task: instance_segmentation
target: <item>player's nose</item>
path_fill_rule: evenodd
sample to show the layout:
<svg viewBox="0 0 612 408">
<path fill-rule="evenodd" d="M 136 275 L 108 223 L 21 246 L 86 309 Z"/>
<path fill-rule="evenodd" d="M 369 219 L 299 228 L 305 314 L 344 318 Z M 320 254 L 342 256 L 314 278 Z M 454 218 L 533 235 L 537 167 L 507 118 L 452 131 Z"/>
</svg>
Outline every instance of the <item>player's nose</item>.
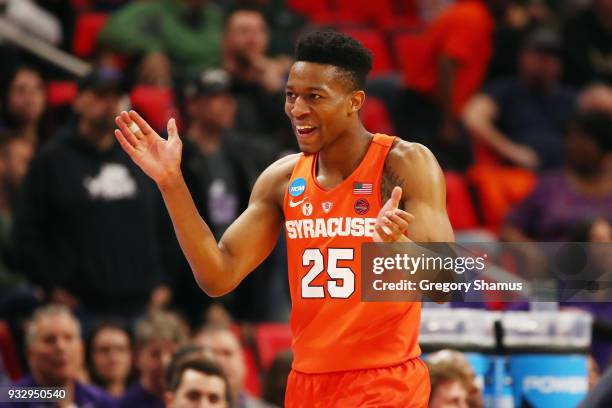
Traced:
<svg viewBox="0 0 612 408">
<path fill-rule="evenodd" d="M 309 112 L 309 108 L 307 104 L 305 103 L 301 97 L 297 97 L 290 110 L 291 115 L 294 117 L 298 118 L 302 116 L 303 116 Z"/>
</svg>

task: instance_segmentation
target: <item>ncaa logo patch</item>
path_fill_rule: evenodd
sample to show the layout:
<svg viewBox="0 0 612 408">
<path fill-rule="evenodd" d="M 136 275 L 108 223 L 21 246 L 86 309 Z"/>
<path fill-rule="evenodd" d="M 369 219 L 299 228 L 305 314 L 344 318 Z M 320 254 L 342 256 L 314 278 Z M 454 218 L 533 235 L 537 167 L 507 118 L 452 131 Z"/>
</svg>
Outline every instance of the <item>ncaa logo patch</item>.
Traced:
<svg viewBox="0 0 612 408">
<path fill-rule="evenodd" d="M 288 190 L 289 194 L 293 197 L 297 197 L 301 195 L 305 192 L 306 184 L 306 180 L 303 178 L 297 178 L 291 182 L 288 188 Z"/>
<path fill-rule="evenodd" d="M 369 202 L 365 199 L 362 198 L 355 201 L 354 208 L 355 212 L 361 215 L 363 215 L 367 213 L 369 209 Z"/>
<path fill-rule="evenodd" d="M 308 216 L 309 216 L 312 214 L 313 210 L 313 205 L 309 202 L 308 201 L 304 203 L 302 207 L 302 211 L 303 215 Z"/>
</svg>

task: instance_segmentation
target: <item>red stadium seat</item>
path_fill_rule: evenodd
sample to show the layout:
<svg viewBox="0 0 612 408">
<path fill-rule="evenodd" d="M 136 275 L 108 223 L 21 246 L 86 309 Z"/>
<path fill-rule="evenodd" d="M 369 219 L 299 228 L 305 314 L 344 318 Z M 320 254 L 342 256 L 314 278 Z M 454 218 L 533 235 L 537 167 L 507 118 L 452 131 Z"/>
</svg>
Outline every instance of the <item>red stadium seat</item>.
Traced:
<svg viewBox="0 0 612 408">
<path fill-rule="evenodd" d="M 292 337 L 290 328 L 288 324 L 280 323 L 262 323 L 257 326 L 255 330 L 255 338 L 260 359 L 262 367 L 265 371 L 269 368 L 275 357 L 278 353 L 291 347 Z"/>
<path fill-rule="evenodd" d="M 248 334 L 245 336 L 240 325 L 235 324 L 231 324 L 230 329 L 236 337 L 240 340 L 242 352 L 244 357 L 244 361 L 246 368 L 246 375 L 244 381 L 244 387 L 249 394 L 255 396 L 260 396 L 261 392 L 261 383 L 257 361 L 253 350 L 252 343 L 248 338 Z"/>
<path fill-rule="evenodd" d="M 47 87 L 47 102 L 50 107 L 56 107 L 64 105 L 71 104 L 76 96 L 77 92 L 77 86 L 76 82 L 72 81 L 50 81 Z"/>
<path fill-rule="evenodd" d="M 388 134 L 389 135 L 394 135 L 395 131 L 388 112 L 384 104 L 380 99 L 372 97 L 368 97 L 360 113 L 362 121 L 366 129 L 372 132 Z"/>
<path fill-rule="evenodd" d="M 317 24 L 366 25 L 384 29 L 411 28 L 422 24 L 416 12 L 416 8 L 413 0 L 380 0 L 376 1 L 366 0 L 336 0 L 332 1 L 320 0 L 288 0 L 287 4 L 290 9 L 311 19 L 312 22 Z"/>
<path fill-rule="evenodd" d="M 299 14 L 306 16 L 314 23 L 324 24 L 325 23 L 332 23 L 332 18 L 330 10 L 328 7 L 328 2 L 321 0 L 287 0 L 287 4 L 288 8 Z"/>
<path fill-rule="evenodd" d="M 249 394 L 257 397 L 261 395 L 261 382 L 258 373 L 257 365 L 252 351 L 248 347 L 243 347 L 242 351 L 243 351 L 244 358 L 246 369 L 246 376 L 244 382 L 244 387 Z"/>
<path fill-rule="evenodd" d="M 479 164 L 484 164 L 503 165 L 503 159 L 487 145 L 481 141 L 473 139 L 472 142 L 475 162 Z"/>
<path fill-rule="evenodd" d="M 91 8 L 92 4 L 91 5 L 91 0 L 70 0 L 71 8 L 72 6 L 73 10 L 78 11 L 87 9 Z"/>
<path fill-rule="evenodd" d="M 469 192 L 467 183 L 462 174 L 454 172 L 445 172 L 446 187 L 447 193 L 446 197 L 447 205 L 447 209 L 451 224 L 454 230 L 462 230 L 475 229 L 479 227 L 476 212 Z"/>
<path fill-rule="evenodd" d="M 425 23 L 420 17 L 416 16 L 404 16 L 392 15 L 388 18 L 383 20 L 379 23 L 379 29 L 387 31 L 421 31 L 425 28 Z"/>
<path fill-rule="evenodd" d="M 535 185 L 536 175 L 531 171 L 521 168 L 491 164 L 475 163 L 467 172 L 466 176 L 469 184 L 473 186 L 476 192 L 485 227 L 491 231 L 497 233 L 509 211 L 529 194 Z"/>
<path fill-rule="evenodd" d="M 391 13 L 390 4 L 390 0 L 379 0 L 375 1 L 367 0 L 335 0 L 336 7 L 333 13 L 335 22 L 342 23 L 347 23 L 368 24 L 374 26 L 378 25 L 379 21 L 384 19 Z"/>
<path fill-rule="evenodd" d="M 418 8 L 416 2 L 418 0 L 390 0 L 390 7 L 393 14 L 398 16 L 415 18 L 419 18 L 418 15 Z"/>
<path fill-rule="evenodd" d="M 23 374 L 17 353 L 17 349 L 9 327 L 4 321 L 0 321 L 0 358 L 2 358 L 2 362 L 11 380 L 14 381 L 18 380 Z"/>
<path fill-rule="evenodd" d="M 401 28 L 411 28 L 420 26 L 422 23 L 416 12 L 413 2 L 409 0 L 379 0 L 375 1 L 367 0 L 335 0 L 336 7 L 331 11 L 334 22 L 344 24 L 366 24 L 379 29 L 390 30 Z"/>
<path fill-rule="evenodd" d="M 418 14 L 414 0 L 389 0 L 389 8 L 390 10 L 388 14 L 378 20 L 378 27 L 385 30 L 389 30 L 408 29 L 412 30 L 416 29 L 423 28 L 425 24 Z"/>
<path fill-rule="evenodd" d="M 353 37 L 359 41 L 372 52 L 374 59 L 371 75 L 381 75 L 393 73 L 393 67 L 388 48 L 383 36 L 379 31 L 372 29 L 347 29 L 341 29 L 342 32 Z"/>
<path fill-rule="evenodd" d="M 425 39 L 420 33 L 405 32 L 396 34 L 394 43 L 395 49 L 395 54 L 400 71 L 401 71 L 404 85 L 408 85 L 411 84 L 418 74 L 419 67 L 423 66 L 422 62 L 426 57 L 426 53 L 427 51 Z"/>
<path fill-rule="evenodd" d="M 108 18 L 108 14 L 104 13 L 84 13 L 77 17 L 75 28 L 73 43 L 73 50 L 75 55 L 82 58 L 90 56 L 96 48 L 98 35 L 101 30 L 104 26 Z"/>
<path fill-rule="evenodd" d="M 174 117 L 178 122 L 178 112 L 174 104 L 172 88 L 170 88 L 141 85 L 135 87 L 130 94 L 133 109 L 139 112 L 150 124 L 156 131 L 161 132 L 165 131 L 167 122 L 170 118 Z"/>
</svg>

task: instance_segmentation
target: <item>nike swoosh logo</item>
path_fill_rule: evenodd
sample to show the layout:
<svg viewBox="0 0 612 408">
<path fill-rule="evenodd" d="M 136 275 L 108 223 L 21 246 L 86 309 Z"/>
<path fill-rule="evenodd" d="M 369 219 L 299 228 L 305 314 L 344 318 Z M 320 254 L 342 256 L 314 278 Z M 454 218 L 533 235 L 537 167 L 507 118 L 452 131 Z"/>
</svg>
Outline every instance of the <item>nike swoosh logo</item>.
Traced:
<svg viewBox="0 0 612 408">
<path fill-rule="evenodd" d="M 297 202 L 295 202 L 291 199 L 289 203 L 290 208 L 293 208 L 301 204 L 305 201 L 305 198 Z"/>
</svg>

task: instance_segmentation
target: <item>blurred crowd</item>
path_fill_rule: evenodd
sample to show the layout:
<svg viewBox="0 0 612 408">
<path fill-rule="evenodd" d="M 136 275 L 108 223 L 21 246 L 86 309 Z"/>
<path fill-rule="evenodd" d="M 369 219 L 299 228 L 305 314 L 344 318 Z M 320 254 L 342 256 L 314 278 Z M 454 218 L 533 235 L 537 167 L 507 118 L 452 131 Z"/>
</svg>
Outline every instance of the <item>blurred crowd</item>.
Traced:
<svg viewBox="0 0 612 408">
<path fill-rule="evenodd" d="M 449 214 L 458 239 L 476 236 L 499 241 L 557 241 L 612 242 L 612 0 L 383 0 L 377 1 L 245 0 L 0 0 L 0 24 L 12 26 L 22 35 L 92 64 L 90 73 L 78 76 L 7 40 L 0 40 L 0 314 L 20 350 L 18 365 L 32 374 L 21 381 L 39 384 L 71 384 L 76 400 L 102 401 L 112 395 L 128 406 L 179 406 L 181 399 L 196 395 L 238 407 L 259 406 L 244 391 L 244 345 L 253 342 L 251 323 L 287 320 L 289 307 L 283 237 L 270 257 L 231 294 L 213 300 L 200 291 L 181 252 L 157 188 L 130 161 L 113 139 L 114 119 L 119 110 L 134 107 L 163 137 L 166 120 L 175 116 L 184 142 L 183 173 L 199 211 L 218 239 L 246 206 L 254 179 L 274 160 L 298 149 L 283 110 L 285 84 L 295 40 L 302 33 L 320 28 L 340 30 L 356 37 L 372 50 L 375 62 L 366 90 L 369 99 L 361 115 L 367 129 L 422 143 L 434 152 L 446 175 Z M 475 407 L 469 376 L 460 368 L 438 370 L 432 362 L 433 408 L 438 389 Z M 291 358 L 281 354 L 261 387 L 268 402 L 282 406 L 283 380 Z M 604 370 L 610 355 L 610 339 L 598 339 L 603 341 L 595 367 Z M 589 307 L 602 325 L 610 325 L 609 307 Z M 188 390 L 205 383 L 207 389 Z M 106 389 L 103 394 L 89 383 Z"/>
<path fill-rule="evenodd" d="M 99 321 L 86 337 L 87 341 L 83 340 L 83 328 L 76 316 L 64 305 L 53 304 L 37 309 L 25 327 L 26 357 L 30 372 L 13 384 L 20 387 L 43 386 L 65 387 L 69 397 L 62 402 L 67 406 L 120 407 L 220 407 L 269 408 L 282 405 L 287 374 L 290 368 L 291 359 L 281 353 L 266 372 L 262 394 L 270 403 L 250 395 L 244 389 L 247 368 L 239 338 L 233 328 L 215 323 L 210 323 L 192 331 L 183 319 L 176 313 L 165 311 L 152 312 L 143 318 L 130 330 L 117 321 Z M 20 402 L 16 406 L 39 407 L 38 402 Z"/>
</svg>

